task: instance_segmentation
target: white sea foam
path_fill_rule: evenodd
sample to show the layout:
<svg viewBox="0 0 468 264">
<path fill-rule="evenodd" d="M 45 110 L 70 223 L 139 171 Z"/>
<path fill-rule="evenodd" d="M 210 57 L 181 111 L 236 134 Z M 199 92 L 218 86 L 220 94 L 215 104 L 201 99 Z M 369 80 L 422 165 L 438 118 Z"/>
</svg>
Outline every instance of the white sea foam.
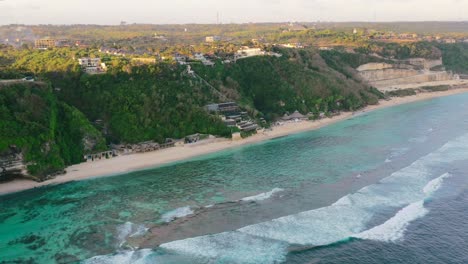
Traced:
<svg viewBox="0 0 468 264">
<path fill-rule="evenodd" d="M 131 222 L 126 222 L 125 224 L 117 226 L 117 239 L 119 247 L 121 247 L 125 244 L 127 239 L 130 237 L 135 237 L 142 236 L 149 230 L 146 226 L 142 225 L 138 225 Z"/>
<path fill-rule="evenodd" d="M 430 211 L 424 207 L 424 201 L 419 201 L 409 205 L 398 212 L 395 216 L 391 218 L 383 224 L 375 227 L 353 236 L 354 237 L 363 239 L 380 241 L 387 242 L 396 242 L 402 239 L 406 230 L 410 223 L 424 216 Z"/>
<path fill-rule="evenodd" d="M 404 233 L 411 222 L 423 217 L 430 211 L 424 207 L 424 200 L 410 204 L 401 210 L 393 217 L 383 224 L 353 236 L 353 237 L 386 242 L 396 242 L 400 240 L 404 237 Z M 446 173 L 424 185 L 423 191 L 426 195 L 426 197 L 430 197 L 438 190 L 442 187 L 443 181 L 451 176 L 450 174 Z"/>
<path fill-rule="evenodd" d="M 256 262 L 259 252 L 273 259 L 280 259 L 285 255 L 284 250 L 277 250 L 285 247 L 283 243 L 310 246 L 316 246 L 325 245 L 355 236 L 384 239 L 388 241 L 394 241 L 402 237 L 407 226 L 413 221 L 425 215 L 427 211 L 423 206 L 423 201 L 435 192 L 441 185 L 441 181 L 448 177 L 443 175 L 434 181 L 433 166 L 446 165 L 455 161 L 467 160 L 468 154 L 468 134 L 446 144 L 438 150 L 419 159 L 409 166 L 398 171 L 376 184 L 365 187 L 353 194 L 349 194 L 330 206 L 283 217 L 266 222 L 245 227 L 233 232 L 205 236 L 177 241 L 162 245 L 162 247 L 174 250 L 181 253 L 196 256 L 201 256 L 217 260 L 226 254 L 230 262 L 237 263 Z M 390 208 L 404 208 L 392 218 L 382 225 L 366 231 L 366 227 L 374 215 Z M 251 248 L 244 246 L 251 244 L 256 245 Z M 279 251 L 282 255 L 277 255 Z"/>
<path fill-rule="evenodd" d="M 84 261 L 83 264 L 143 264 L 147 263 L 145 260 L 146 257 L 152 254 L 152 250 L 148 249 L 141 249 L 143 250 L 131 251 L 121 251 L 110 255 L 96 256 Z"/>
<path fill-rule="evenodd" d="M 217 234 L 187 239 L 168 243 L 161 245 L 161 248 L 207 259 L 206 263 L 212 263 L 207 260 L 214 259 L 219 263 L 253 263 L 257 264 L 268 263 L 279 263 L 284 261 L 287 250 L 288 244 L 280 241 L 265 239 L 234 231 Z"/>
<path fill-rule="evenodd" d="M 423 190 L 427 195 L 431 195 L 437 191 L 442 185 L 444 180 L 452 176 L 448 173 L 447 173 L 431 181 L 425 186 Z"/>
<path fill-rule="evenodd" d="M 253 196 L 242 198 L 241 201 L 261 201 L 266 200 L 270 198 L 274 195 L 278 193 L 283 192 L 284 190 L 280 188 L 274 188 L 274 189 L 268 192 L 263 193 Z"/>
<path fill-rule="evenodd" d="M 178 208 L 172 211 L 170 211 L 162 215 L 161 220 L 167 223 L 174 221 L 175 219 L 191 215 L 195 212 L 190 208 L 189 206 L 185 207 Z"/>
<path fill-rule="evenodd" d="M 385 161 L 385 163 L 391 163 L 392 161 L 392 160 L 387 158 Z"/>
</svg>

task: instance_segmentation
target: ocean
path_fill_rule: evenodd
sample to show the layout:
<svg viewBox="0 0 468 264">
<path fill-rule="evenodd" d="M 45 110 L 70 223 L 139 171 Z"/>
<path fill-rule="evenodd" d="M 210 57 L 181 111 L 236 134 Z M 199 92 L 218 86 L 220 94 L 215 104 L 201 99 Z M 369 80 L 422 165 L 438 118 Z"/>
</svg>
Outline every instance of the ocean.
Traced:
<svg viewBox="0 0 468 264">
<path fill-rule="evenodd" d="M 129 174 L 50 186 L 0 197 L 0 263 L 413 263 L 468 263 L 468 159 L 468 93 L 356 114 L 353 118 L 313 131 L 284 137 Z"/>
</svg>

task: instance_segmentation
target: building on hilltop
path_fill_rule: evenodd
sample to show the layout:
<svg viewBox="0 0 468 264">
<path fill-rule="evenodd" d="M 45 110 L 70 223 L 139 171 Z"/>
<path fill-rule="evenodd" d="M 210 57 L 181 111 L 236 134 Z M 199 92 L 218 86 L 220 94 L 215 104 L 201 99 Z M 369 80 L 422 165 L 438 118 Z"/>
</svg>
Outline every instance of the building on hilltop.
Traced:
<svg viewBox="0 0 468 264">
<path fill-rule="evenodd" d="M 242 47 L 241 49 L 237 51 L 235 55 L 234 54 L 235 61 L 240 59 L 257 56 L 272 56 L 281 57 L 282 55 L 278 53 L 271 52 L 267 52 L 260 49 L 261 48 L 256 48 Z"/>
<path fill-rule="evenodd" d="M 215 64 L 215 63 L 208 59 L 201 53 L 195 53 L 193 56 L 195 61 L 196 60 L 202 62 L 203 65 L 208 66 L 214 66 Z"/>
<path fill-rule="evenodd" d="M 83 70 L 87 73 L 92 74 L 104 73 L 107 69 L 106 65 L 103 63 L 101 63 L 101 59 L 99 58 L 89 58 L 85 57 L 87 58 L 82 58 L 78 59 L 78 61 Z"/>
<path fill-rule="evenodd" d="M 207 36 L 205 39 L 206 42 L 209 43 L 217 42 L 221 41 L 221 37 L 219 36 Z"/>
<path fill-rule="evenodd" d="M 70 46 L 70 44 L 68 40 L 62 39 L 57 40 L 57 39 L 46 38 L 44 39 L 39 39 L 35 40 L 35 48 L 38 49 L 43 49 L 43 50 L 51 48 L 61 47 L 65 47 Z"/>
</svg>

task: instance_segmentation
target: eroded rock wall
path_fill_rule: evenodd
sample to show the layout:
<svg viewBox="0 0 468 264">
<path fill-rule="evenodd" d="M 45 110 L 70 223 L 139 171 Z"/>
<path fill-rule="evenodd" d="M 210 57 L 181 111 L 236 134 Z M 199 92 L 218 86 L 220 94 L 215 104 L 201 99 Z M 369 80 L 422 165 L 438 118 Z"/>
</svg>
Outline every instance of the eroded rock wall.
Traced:
<svg viewBox="0 0 468 264">
<path fill-rule="evenodd" d="M 21 152 L 14 147 L 10 147 L 9 149 L 0 153 L 0 182 L 10 180 L 16 177 L 21 176 L 26 176 L 27 174 L 26 165 L 24 161 L 24 158 Z"/>
</svg>

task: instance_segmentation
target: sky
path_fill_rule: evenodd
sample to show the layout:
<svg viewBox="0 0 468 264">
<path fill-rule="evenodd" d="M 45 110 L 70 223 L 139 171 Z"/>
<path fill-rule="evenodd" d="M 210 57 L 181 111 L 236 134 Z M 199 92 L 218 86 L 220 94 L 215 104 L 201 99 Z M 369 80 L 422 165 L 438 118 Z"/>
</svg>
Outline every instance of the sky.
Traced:
<svg viewBox="0 0 468 264">
<path fill-rule="evenodd" d="M 331 21 L 339 22 L 346 21 L 451 21 L 468 20 L 468 0 L 0 0 L 0 25 L 11 24 L 100 24 L 113 25 L 125 21 L 129 23 L 172 24 L 199 23 L 217 23 L 217 13 L 221 23 L 277 22 L 298 21 L 302 22 Z"/>
</svg>

